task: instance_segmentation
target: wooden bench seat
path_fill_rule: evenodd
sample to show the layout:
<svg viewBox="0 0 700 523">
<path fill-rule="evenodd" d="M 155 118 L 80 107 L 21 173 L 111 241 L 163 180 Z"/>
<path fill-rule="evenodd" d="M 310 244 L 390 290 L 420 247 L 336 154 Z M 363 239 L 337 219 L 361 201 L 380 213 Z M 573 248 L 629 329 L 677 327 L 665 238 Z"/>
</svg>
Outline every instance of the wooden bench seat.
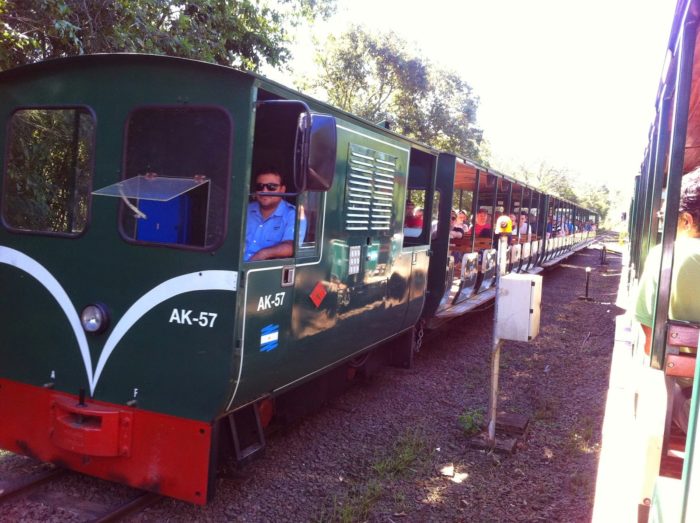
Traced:
<svg viewBox="0 0 700 523">
<path fill-rule="evenodd" d="M 698 336 L 700 333 L 700 326 L 698 325 L 675 322 L 672 320 L 667 321 L 666 348 L 664 371 L 667 376 L 687 378 L 693 378 L 695 373 L 695 368 L 698 340 Z M 681 353 L 681 348 L 685 351 Z"/>
<path fill-rule="evenodd" d="M 465 235 L 464 237 L 452 239 L 450 241 L 450 247 L 451 251 L 457 251 L 464 253 L 472 252 L 472 235 Z M 491 248 L 492 243 L 490 238 L 481 238 L 477 237 L 475 243 L 475 249 L 477 251 Z"/>
<path fill-rule="evenodd" d="M 660 468 L 660 475 L 679 479 L 685 456 L 686 435 L 671 422 L 674 405 L 674 384 L 678 378 L 694 378 L 695 373 L 698 339 L 700 332 L 700 325 L 669 320 L 666 325 L 666 342 L 664 362 L 664 371 L 667 381 L 667 403 L 666 422 Z"/>
<path fill-rule="evenodd" d="M 696 358 L 696 354 L 667 354 L 665 361 L 665 374 L 672 377 L 693 378 L 695 374 Z"/>
</svg>

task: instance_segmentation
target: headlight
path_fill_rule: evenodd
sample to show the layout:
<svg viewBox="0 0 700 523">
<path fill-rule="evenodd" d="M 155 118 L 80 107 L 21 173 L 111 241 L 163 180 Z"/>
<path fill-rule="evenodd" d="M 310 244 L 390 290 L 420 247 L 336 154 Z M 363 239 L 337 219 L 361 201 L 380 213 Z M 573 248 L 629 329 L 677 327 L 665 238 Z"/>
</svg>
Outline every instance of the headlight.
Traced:
<svg viewBox="0 0 700 523">
<path fill-rule="evenodd" d="M 84 330 L 89 333 L 96 334 L 106 331 L 109 321 L 108 314 L 106 308 L 100 304 L 90 304 L 84 308 L 81 314 L 81 322 Z"/>
</svg>

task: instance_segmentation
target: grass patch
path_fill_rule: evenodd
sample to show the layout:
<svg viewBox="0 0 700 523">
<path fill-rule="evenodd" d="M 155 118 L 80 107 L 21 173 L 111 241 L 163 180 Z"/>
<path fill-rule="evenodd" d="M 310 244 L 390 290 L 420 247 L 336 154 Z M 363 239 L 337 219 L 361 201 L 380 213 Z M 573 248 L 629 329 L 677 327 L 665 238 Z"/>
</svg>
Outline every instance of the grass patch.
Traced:
<svg viewBox="0 0 700 523">
<path fill-rule="evenodd" d="M 407 509 L 406 500 L 406 496 L 403 492 L 397 491 L 393 493 L 393 499 L 396 512 L 402 512 Z"/>
<path fill-rule="evenodd" d="M 579 422 L 568 434 L 566 442 L 566 448 L 571 453 L 589 453 L 597 451 L 600 444 L 594 441 L 595 431 L 595 423 L 592 418 L 585 416 Z"/>
<path fill-rule="evenodd" d="M 551 421 L 556 418 L 560 406 L 558 400 L 551 398 L 539 398 L 535 403 L 535 409 L 533 413 L 533 419 L 540 421 Z"/>
<path fill-rule="evenodd" d="M 399 476 L 404 475 L 407 471 L 415 462 L 424 458 L 427 454 L 427 445 L 423 437 L 415 432 L 409 432 L 404 434 L 396 441 L 388 455 L 376 461 L 372 466 L 373 470 L 380 478 L 389 479 Z"/>
<path fill-rule="evenodd" d="M 480 432 L 484 424 L 484 414 L 483 409 L 466 409 L 458 418 L 458 423 L 459 425 L 467 436 L 471 436 Z"/>
<path fill-rule="evenodd" d="M 372 479 L 365 484 L 358 487 L 344 500 L 340 502 L 336 499 L 333 500 L 332 509 L 327 513 L 324 511 L 319 517 L 314 520 L 318 523 L 353 523 L 359 521 L 364 521 L 368 519 L 372 508 L 382 497 L 384 490 L 382 486 L 376 479 Z"/>
<path fill-rule="evenodd" d="M 318 523 L 335 522 L 344 523 L 351 523 L 370 519 L 372 509 L 378 502 L 391 493 L 391 498 L 398 513 L 405 510 L 406 500 L 405 495 L 393 487 L 392 481 L 411 472 L 416 472 L 413 467 L 422 462 L 429 456 L 429 447 L 424 436 L 417 431 L 409 431 L 401 435 L 386 453 L 376 458 L 369 466 L 369 471 L 363 481 L 356 481 L 350 485 L 347 495 L 340 498 L 334 497 L 322 510 L 321 514 L 312 520 Z"/>
</svg>

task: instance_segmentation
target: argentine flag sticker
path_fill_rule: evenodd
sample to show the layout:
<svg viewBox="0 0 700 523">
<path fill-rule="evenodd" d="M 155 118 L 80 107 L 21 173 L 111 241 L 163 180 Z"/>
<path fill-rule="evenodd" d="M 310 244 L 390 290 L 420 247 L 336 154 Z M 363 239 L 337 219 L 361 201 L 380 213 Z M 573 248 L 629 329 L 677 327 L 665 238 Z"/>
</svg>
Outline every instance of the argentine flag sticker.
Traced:
<svg viewBox="0 0 700 523">
<path fill-rule="evenodd" d="M 278 347 L 279 331 L 279 325 L 271 324 L 266 326 L 261 329 L 260 346 L 260 352 L 267 352 L 272 350 Z"/>
</svg>

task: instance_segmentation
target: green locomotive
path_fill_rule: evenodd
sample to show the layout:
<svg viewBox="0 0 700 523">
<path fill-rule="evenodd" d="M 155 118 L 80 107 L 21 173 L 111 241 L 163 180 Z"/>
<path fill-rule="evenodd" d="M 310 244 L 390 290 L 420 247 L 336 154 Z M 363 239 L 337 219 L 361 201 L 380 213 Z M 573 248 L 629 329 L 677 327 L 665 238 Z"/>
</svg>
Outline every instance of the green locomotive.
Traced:
<svg viewBox="0 0 700 523">
<path fill-rule="evenodd" d="M 0 244 L 0 283 L 4 298 L 0 304 L 0 447 L 86 473 L 200 504 L 210 498 L 219 449 L 230 441 L 235 459 L 242 461 L 264 447 L 264 429 L 279 398 L 322 375 L 360 366 L 366 354 L 389 341 L 386 357 L 393 364 L 410 365 L 422 328 L 455 317 L 493 297 L 495 244 L 490 236 L 464 232 L 459 239 L 451 238 L 450 213 L 455 202 L 494 224 L 497 212 L 529 213 L 531 229 L 513 239 L 509 261 L 510 270 L 538 270 L 586 244 L 595 234 L 582 223 L 597 219 L 590 212 L 451 154 L 443 154 L 255 75 L 196 61 L 141 55 L 94 55 L 44 62 L 0 73 L 0 141 L 3 145 Z M 291 255 L 259 261 L 245 258 L 252 195 L 282 199 L 291 216 Z M 409 230 L 404 227 L 407 198 L 424 205 L 424 220 Z M 280 183 L 256 184 L 256 174 L 272 167 L 280 174 Z M 560 234 L 547 230 L 548 221 L 559 224 Z"/>
</svg>

